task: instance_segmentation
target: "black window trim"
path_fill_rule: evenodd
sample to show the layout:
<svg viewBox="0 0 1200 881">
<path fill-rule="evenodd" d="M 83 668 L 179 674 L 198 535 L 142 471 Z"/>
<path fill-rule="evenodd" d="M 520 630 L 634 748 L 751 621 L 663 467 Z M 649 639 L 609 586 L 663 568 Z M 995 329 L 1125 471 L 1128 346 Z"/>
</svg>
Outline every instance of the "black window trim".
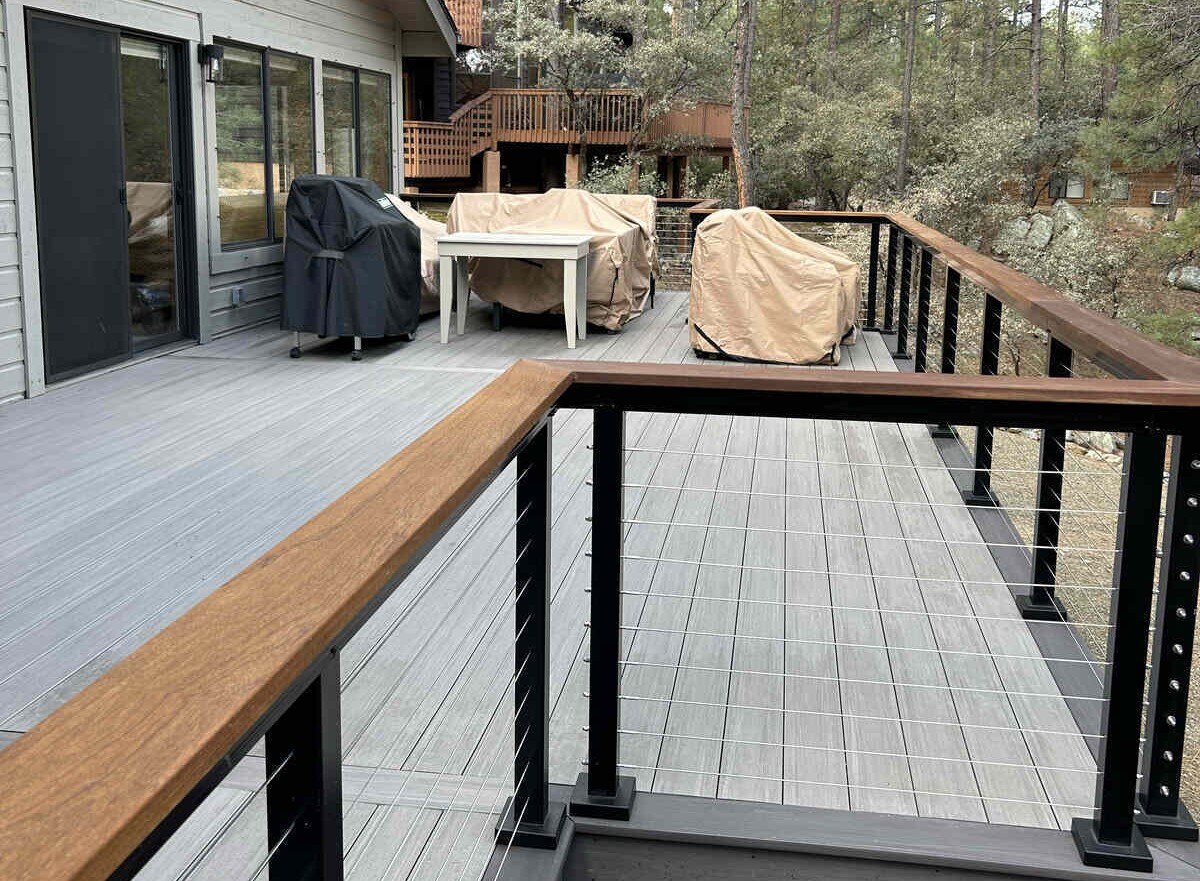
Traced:
<svg viewBox="0 0 1200 881">
<path fill-rule="evenodd" d="M 266 234 L 264 238 L 227 243 L 221 242 L 221 252 L 239 251 L 276 245 L 283 241 L 282 231 L 275 230 L 275 197 L 272 174 L 273 162 L 273 114 L 270 99 L 270 81 L 271 77 L 270 58 L 272 53 L 304 60 L 309 63 L 311 168 L 316 169 L 316 77 L 317 63 L 314 57 L 269 46 L 262 46 L 225 38 L 215 38 L 214 42 L 221 45 L 259 52 L 261 69 L 260 83 L 263 126 L 263 179 L 265 192 Z M 214 99 L 214 120 L 216 108 Z"/>
</svg>

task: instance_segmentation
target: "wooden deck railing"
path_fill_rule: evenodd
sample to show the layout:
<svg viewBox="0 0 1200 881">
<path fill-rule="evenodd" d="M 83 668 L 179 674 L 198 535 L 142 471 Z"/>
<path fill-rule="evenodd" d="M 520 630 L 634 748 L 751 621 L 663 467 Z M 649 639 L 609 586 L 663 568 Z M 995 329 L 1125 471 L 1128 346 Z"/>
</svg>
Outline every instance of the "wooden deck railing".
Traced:
<svg viewBox="0 0 1200 881">
<path fill-rule="evenodd" d="M 589 144 L 621 146 L 640 136 L 649 144 L 673 141 L 683 144 L 692 143 L 710 149 L 727 149 L 731 142 L 729 106 L 705 101 L 687 110 L 672 110 L 650 121 L 642 135 L 642 103 L 640 97 L 630 90 L 616 89 L 570 101 L 564 93 L 551 89 L 493 89 L 465 104 L 445 122 L 404 121 L 404 158 L 406 178 L 469 177 L 471 158 L 483 150 L 494 149 L 501 143 L 572 145 L 579 144 L 581 127 Z"/>
<path fill-rule="evenodd" d="M 447 5 L 458 32 L 459 44 L 476 48 L 482 45 L 482 0 L 447 0 Z"/>
<path fill-rule="evenodd" d="M 1150 711 L 1142 713 L 1158 530 L 1157 517 L 1122 516 L 1118 530 L 1119 568 L 1096 817 L 1076 820 L 1075 832 L 1086 861 L 1112 867 L 1149 867 L 1135 819 L 1141 736 L 1148 742 L 1140 826 L 1149 834 L 1169 835 L 1182 752 L 1197 596 L 1187 581 L 1196 570 L 1197 497 L 1200 493 L 1200 366 L 901 215 L 793 212 L 791 219 L 867 223 L 873 227 L 868 316 L 876 319 L 880 231 L 885 227 L 919 272 L 917 340 L 931 294 L 927 267 L 934 254 L 948 262 L 948 304 L 963 274 L 1064 342 L 1105 359 L 1139 380 L 815 371 L 752 366 L 619 364 L 598 362 L 518 362 L 447 418 L 0 753 L 0 878 L 10 881 L 77 881 L 131 877 L 262 736 L 267 742 L 267 826 L 272 876 L 337 879 L 342 871 L 338 653 L 456 519 L 510 461 L 518 460 L 518 539 L 532 548 L 516 571 L 517 600 L 537 616 L 548 608 L 549 455 L 547 418 L 556 406 L 596 410 L 593 502 L 593 553 L 609 556 L 592 570 L 589 756 L 581 814 L 592 797 L 610 811 L 616 785 L 620 592 L 596 576 L 619 571 L 623 418 L 627 411 L 994 425 L 1129 432 L 1123 508 L 1157 512 L 1168 435 L 1175 447 L 1161 564 L 1166 591 L 1154 637 Z M 515 704 L 523 722 L 515 801 L 531 827 L 547 815 L 548 633 L 540 626 L 522 629 L 538 675 L 518 668 Z M 888 271 L 883 296 L 890 302 L 897 277 Z"/>
</svg>

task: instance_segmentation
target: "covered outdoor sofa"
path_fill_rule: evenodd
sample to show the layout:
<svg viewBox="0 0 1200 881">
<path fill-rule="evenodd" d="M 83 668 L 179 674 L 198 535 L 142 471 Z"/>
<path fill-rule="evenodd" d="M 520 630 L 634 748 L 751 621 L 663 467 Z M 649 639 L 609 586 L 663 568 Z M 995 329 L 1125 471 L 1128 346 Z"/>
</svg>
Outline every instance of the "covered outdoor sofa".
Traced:
<svg viewBox="0 0 1200 881">
<path fill-rule="evenodd" d="M 689 314 L 691 345 L 698 355 L 754 362 L 796 364 L 838 364 L 842 344 L 853 343 L 859 296 L 859 266 L 839 251 L 796 235 L 759 208 L 715 211 L 698 226 L 693 251 Z"/>
<path fill-rule="evenodd" d="M 460 193 L 456 196 L 447 218 L 447 232 L 494 232 L 540 234 L 585 234 L 592 235 L 587 284 L 587 322 L 614 332 L 642 313 L 649 294 L 654 252 L 652 197 L 601 197 L 581 190 L 553 189 L 541 194 Z M 562 267 L 559 261 L 544 263 L 494 258 L 471 259 L 470 289 L 486 301 L 500 304 L 520 313 L 562 313 Z"/>
</svg>

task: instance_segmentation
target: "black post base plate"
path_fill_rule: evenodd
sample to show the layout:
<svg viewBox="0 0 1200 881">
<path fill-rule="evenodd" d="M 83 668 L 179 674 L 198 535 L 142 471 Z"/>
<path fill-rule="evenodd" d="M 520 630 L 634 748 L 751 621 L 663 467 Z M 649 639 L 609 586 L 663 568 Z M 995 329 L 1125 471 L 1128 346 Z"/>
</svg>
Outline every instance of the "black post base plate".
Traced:
<svg viewBox="0 0 1200 881">
<path fill-rule="evenodd" d="M 896 335 L 897 331 L 895 327 L 882 326 L 875 328 L 870 328 L 882 335 L 887 335 L 891 336 Z"/>
<path fill-rule="evenodd" d="M 898 352 L 893 354 L 893 359 L 897 361 L 908 360 L 912 360 L 913 356 L 906 352 Z"/>
<path fill-rule="evenodd" d="M 1058 622 L 1064 622 L 1068 620 L 1067 612 L 1059 599 L 1055 596 L 1051 596 L 1048 603 L 1034 602 L 1029 594 L 1022 594 L 1015 597 L 1015 603 L 1022 617 L 1027 620 Z"/>
<path fill-rule="evenodd" d="M 557 847 L 560 832 L 566 818 L 566 805 L 561 802 L 549 802 L 545 822 L 541 824 L 533 824 L 524 821 L 517 826 L 511 796 L 506 802 L 500 820 L 496 828 L 496 839 L 499 844 L 506 845 L 511 841 L 513 845 L 518 846 L 552 850 Z"/>
<path fill-rule="evenodd" d="M 1140 831 L 1134 826 L 1131 842 L 1129 846 L 1116 845 L 1102 842 L 1096 837 L 1094 819 L 1079 817 L 1072 820 L 1072 834 L 1083 863 L 1090 866 L 1118 870 L 1148 872 L 1153 871 L 1153 858 Z"/>
<path fill-rule="evenodd" d="M 992 493 L 980 494 L 975 493 L 973 489 L 967 489 L 962 492 L 963 502 L 968 506 L 989 507 L 999 507 L 999 501 Z"/>
<path fill-rule="evenodd" d="M 943 423 L 931 427 L 930 430 L 931 437 L 942 439 L 958 439 L 959 435 L 955 428 L 951 425 Z"/>
<path fill-rule="evenodd" d="M 630 820 L 632 807 L 636 794 L 636 779 L 630 776 L 617 776 L 618 786 L 616 796 L 607 796 L 590 793 L 588 789 L 589 778 L 587 772 L 581 772 L 578 777 L 570 801 L 569 810 L 570 816 L 576 816 L 615 820 Z"/>
<path fill-rule="evenodd" d="M 1149 813 L 1146 809 L 1144 796 L 1139 793 L 1138 802 L 1142 812 L 1135 816 L 1135 821 L 1145 837 L 1149 837 L 1185 841 L 1200 841 L 1200 830 L 1192 816 L 1184 804 L 1180 801 L 1175 816 Z"/>
</svg>

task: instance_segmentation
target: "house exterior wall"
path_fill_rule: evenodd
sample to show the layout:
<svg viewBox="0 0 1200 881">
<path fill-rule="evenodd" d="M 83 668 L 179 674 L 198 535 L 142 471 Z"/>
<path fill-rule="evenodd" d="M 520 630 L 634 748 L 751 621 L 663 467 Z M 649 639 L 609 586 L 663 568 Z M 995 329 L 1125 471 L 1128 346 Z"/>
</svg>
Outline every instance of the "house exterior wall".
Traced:
<svg viewBox="0 0 1200 881">
<path fill-rule="evenodd" d="M 1173 190 L 1175 186 L 1175 168 L 1168 168 L 1146 171 L 1123 171 L 1118 168 L 1113 172 L 1126 178 L 1129 183 L 1129 199 L 1111 199 L 1113 207 L 1135 209 L 1152 209 L 1151 197 L 1154 190 Z M 1079 197 L 1067 197 L 1065 201 L 1078 205 L 1088 204 L 1096 197 L 1095 182 L 1090 176 L 1083 176 L 1084 182 L 1083 195 Z M 1047 185 L 1049 174 L 1039 177 L 1040 194 L 1037 207 L 1048 207 L 1058 200 L 1050 197 Z M 1010 191 L 1013 196 L 1020 197 L 1021 184 L 1014 182 Z"/>
<path fill-rule="evenodd" d="M 16 194 L 8 54 L 4 17 L 0 14 L 0 403 L 21 397 L 26 391 L 24 324 L 21 280 L 19 274 L 20 246 L 16 204 Z"/>
<path fill-rule="evenodd" d="M 221 39 L 302 55 L 313 60 L 316 171 L 325 171 L 321 66 L 332 63 L 386 74 L 391 78 L 392 180 L 394 190 L 402 189 L 401 46 L 410 38 L 423 49 L 447 51 L 437 34 L 403 33 L 397 18 L 402 0 L 390 0 L 389 9 L 360 0 L 190 0 L 185 4 L 152 0 L 0 0 L 0 402 L 38 393 L 45 389 L 41 344 L 41 303 L 38 269 L 36 211 L 24 20 L 29 8 L 185 42 L 190 113 L 196 241 L 196 335 L 201 342 L 278 316 L 282 277 L 282 243 L 224 251 L 220 245 L 214 86 L 205 82 L 198 57 L 199 46 Z M 427 0 L 407 0 L 422 7 Z"/>
</svg>

